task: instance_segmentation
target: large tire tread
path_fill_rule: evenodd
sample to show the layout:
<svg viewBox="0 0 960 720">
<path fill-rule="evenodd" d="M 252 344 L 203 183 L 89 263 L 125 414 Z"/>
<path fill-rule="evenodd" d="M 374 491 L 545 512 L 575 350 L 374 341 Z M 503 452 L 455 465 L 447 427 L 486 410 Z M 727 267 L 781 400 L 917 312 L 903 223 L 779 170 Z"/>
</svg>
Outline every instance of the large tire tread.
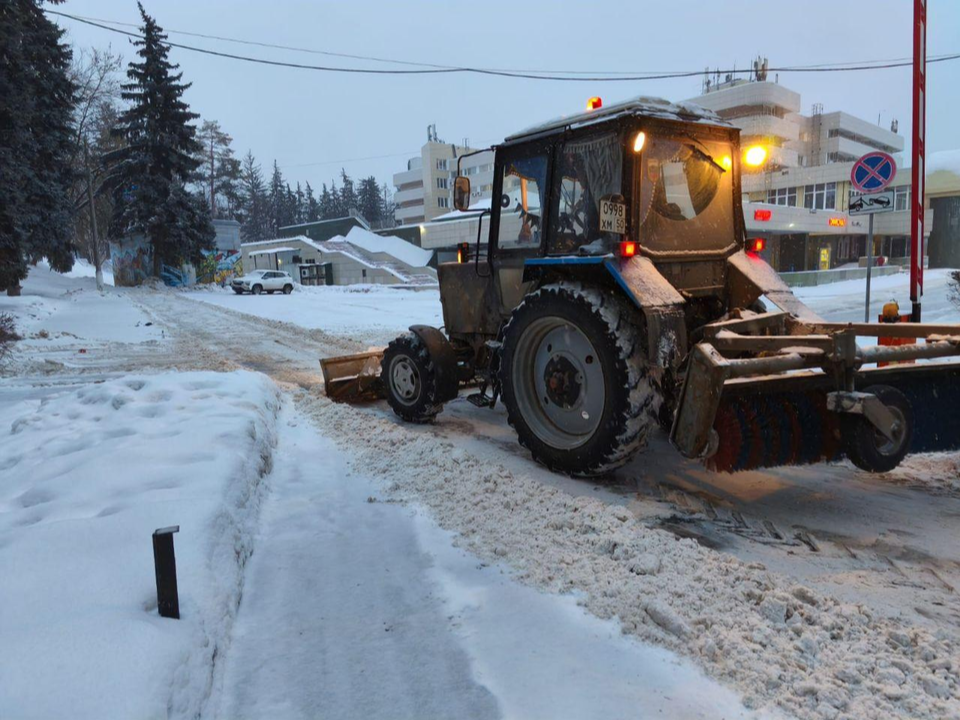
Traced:
<svg viewBox="0 0 960 720">
<path fill-rule="evenodd" d="M 645 446 L 649 427 L 655 423 L 655 415 L 659 407 L 659 395 L 649 375 L 642 331 L 642 321 L 637 311 L 627 304 L 625 300 L 609 290 L 588 286 L 577 282 L 561 281 L 541 288 L 527 296 L 515 310 L 504 330 L 504 338 L 510 338 L 511 326 L 519 322 L 528 311 L 551 302 L 573 303 L 585 308 L 600 322 L 606 340 L 616 351 L 617 374 L 629 391 L 622 409 L 612 421 L 616 434 L 600 442 L 598 447 L 573 468 L 538 450 L 538 438 L 527 432 L 515 404 L 504 398 L 509 423 L 517 433 L 520 444 L 531 452 L 536 460 L 553 470 L 586 477 L 604 475 L 623 465 Z M 506 388 L 510 371 L 506 359 L 501 365 L 501 385 Z"/>
<path fill-rule="evenodd" d="M 391 342 L 384 353 L 381 365 L 381 375 L 383 384 L 386 389 L 388 403 L 397 415 L 405 421 L 417 424 L 432 423 L 443 408 L 443 403 L 437 401 L 436 368 L 426 346 L 413 332 L 402 334 Z M 415 361 L 419 370 L 421 382 L 421 397 L 414 405 L 406 405 L 399 401 L 390 390 L 389 380 L 389 368 L 391 359 L 400 353 Z"/>
</svg>

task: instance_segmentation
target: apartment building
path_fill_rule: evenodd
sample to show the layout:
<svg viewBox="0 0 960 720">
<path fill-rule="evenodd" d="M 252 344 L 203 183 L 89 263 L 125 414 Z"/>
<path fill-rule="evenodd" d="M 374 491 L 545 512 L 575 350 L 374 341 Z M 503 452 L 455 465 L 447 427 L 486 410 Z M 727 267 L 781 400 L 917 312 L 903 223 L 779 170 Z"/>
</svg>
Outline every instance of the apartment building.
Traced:
<svg viewBox="0 0 960 720">
<path fill-rule="evenodd" d="M 889 129 L 841 111 L 825 113 L 821 104 L 812 104 L 810 114 L 803 114 L 800 94 L 767 78 L 763 59 L 758 59 L 751 79 L 718 78 L 705 80 L 702 94 L 688 101 L 713 110 L 741 130 L 741 146 L 762 145 L 769 150 L 766 164 L 754 170 L 745 167 L 742 182 L 745 217 L 749 233 L 767 238 L 767 258 L 780 271 L 830 268 L 859 261 L 866 253 L 867 218 L 850 217 L 847 212 L 851 192 L 850 175 L 854 162 L 868 152 L 879 150 L 898 156 L 904 149 L 904 139 L 897 133 L 897 122 L 892 120 Z M 909 253 L 909 221 L 910 173 L 901 171 L 894 180 L 895 212 L 879 215 L 875 219 L 875 254 L 903 260 Z M 927 229 L 932 227 L 929 211 Z"/>
<path fill-rule="evenodd" d="M 396 204 L 395 219 L 399 225 L 423 223 L 450 212 L 453 207 L 452 193 L 459 158 L 461 163 L 461 172 L 471 179 L 472 203 L 491 196 L 493 177 L 493 152 L 485 151 L 471 156 L 475 151 L 464 143 L 460 144 L 445 143 L 437 137 L 435 127 L 428 127 L 428 140 L 422 147 L 419 155 L 409 159 L 405 170 L 393 175 L 395 189 L 394 200 Z"/>
</svg>

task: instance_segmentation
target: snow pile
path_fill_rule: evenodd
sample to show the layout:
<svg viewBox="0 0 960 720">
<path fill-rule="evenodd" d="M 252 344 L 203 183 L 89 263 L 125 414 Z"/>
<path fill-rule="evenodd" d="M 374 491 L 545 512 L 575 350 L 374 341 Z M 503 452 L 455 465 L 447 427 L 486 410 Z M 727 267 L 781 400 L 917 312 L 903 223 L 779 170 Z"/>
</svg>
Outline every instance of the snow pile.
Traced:
<svg viewBox="0 0 960 720">
<path fill-rule="evenodd" d="M 44 262 L 31 269 L 19 298 L 0 295 L 0 312 L 13 314 L 19 332 L 27 340 L 42 340 L 45 346 L 61 338 L 70 343 L 78 338 L 102 342 L 144 342 L 161 338 L 160 330 L 153 325 L 149 317 L 128 300 L 124 291 L 109 287 L 103 293 L 97 292 L 94 277 L 85 273 L 84 267 L 75 268 L 79 274 L 61 274 L 51 270 Z"/>
<path fill-rule="evenodd" d="M 892 471 L 884 475 L 885 479 L 898 484 L 922 488 L 927 492 L 947 494 L 960 497 L 960 453 L 935 453 L 908 456 L 904 462 Z"/>
<path fill-rule="evenodd" d="M 600 618 L 618 618 L 624 631 L 698 658 L 711 674 L 740 689 L 749 707 L 778 707 L 803 719 L 865 718 L 960 718 L 959 639 L 943 630 L 933 633 L 898 620 L 878 616 L 864 606 L 842 603 L 767 571 L 761 564 L 749 564 L 645 525 L 625 509 L 587 497 L 575 497 L 483 459 L 433 434 L 417 433 L 392 420 L 317 399 L 310 410 L 319 425 L 355 453 L 357 467 L 383 479 L 390 500 L 425 503 L 443 527 L 458 532 L 465 548 L 481 557 L 507 560 L 526 582 L 557 592 L 582 591 L 584 605 Z"/>
<path fill-rule="evenodd" d="M 46 390 L 0 408 L 0 562 L 5 577 L 0 585 L 0 716 L 14 718 L 129 718 L 198 716 L 211 687 L 216 660 L 222 654 L 242 592 L 242 568 L 249 555 L 262 492 L 261 479 L 270 468 L 279 400 L 277 387 L 263 375 L 246 372 L 223 374 L 203 372 L 125 377 L 64 392 Z M 162 619 L 157 612 L 151 536 L 155 528 L 177 524 L 182 530 L 175 536 L 182 620 Z"/>
<path fill-rule="evenodd" d="M 370 253 L 385 253 L 412 267 L 426 267 L 433 256 L 433 251 L 420 248 L 396 236 L 381 236 L 359 227 L 353 227 L 343 239 L 348 242 Z"/>
</svg>

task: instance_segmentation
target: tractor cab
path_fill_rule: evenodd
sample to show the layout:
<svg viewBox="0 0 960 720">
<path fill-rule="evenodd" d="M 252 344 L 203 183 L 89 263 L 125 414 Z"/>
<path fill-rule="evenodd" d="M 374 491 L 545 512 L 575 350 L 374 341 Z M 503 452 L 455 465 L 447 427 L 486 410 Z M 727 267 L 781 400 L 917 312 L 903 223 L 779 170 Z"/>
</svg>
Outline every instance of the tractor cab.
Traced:
<svg viewBox="0 0 960 720">
<path fill-rule="evenodd" d="M 646 259 L 642 266 L 657 275 L 653 282 L 672 288 L 668 304 L 683 305 L 683 298 L 713 298 L 712 315 L 723 312 L 726 259 L 742 248 L 744 231 L 740 201 L 738 131 L 710 111 L 651 98 L 643 98 L 549 122 L 512 135 L 497 147 L 490 212 L 482 215 L 475 248 L 461 256 L 462 263 L 440 266 L 440 280 L 447 332 L 483 330 L 484 335 L 495 336 L 503 322 L 537 282 L 585 272 L 610 285 L 631 284 L 622 277 L 634 257 Z M 464 211 L 470 195 L 469 179 L 461 176 L 456 179 L 455 206 Z M 465 303 L 447 298 L 462 298 L 465 293 L 475 301 Z"/>
</svg>

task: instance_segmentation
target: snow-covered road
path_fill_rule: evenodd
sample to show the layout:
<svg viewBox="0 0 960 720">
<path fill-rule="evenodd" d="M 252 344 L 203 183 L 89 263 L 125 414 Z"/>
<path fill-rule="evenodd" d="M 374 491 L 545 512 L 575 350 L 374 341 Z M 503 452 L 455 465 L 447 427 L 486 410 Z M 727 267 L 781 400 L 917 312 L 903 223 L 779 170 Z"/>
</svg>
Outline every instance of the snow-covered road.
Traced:
<svg viewBox="0 0 960 720">
<path fill-rule="evenodd" d="M 777 718 L 776 711 L 753 712 L 743 707 L 739 693 L 706 676 L 694 661 L 624 634 L 618 621 L 589 614 L 584 594 L 545 594 L 516 574 L 511 558 L 471 553 L 456 535 L 437 526 L 431 505 L 396 501 L 380 474 L 368 471 L 350 447 L 352 430 L 337 431 L 338 413 L 318 422 L 332 406 L 317 395 L 317 356 L 360 349 L 372 333 L 358 339 L 242 315 L 193 302 L 174 292 L 109 290 L 101 297 L 87 283 L 46 273 L 28 279 L 23 299 L 0 299 L 0 310 L 13 310 L 26 337 L 0 378 L 0 420 L 8 429 L 0 482 L 0 562 L 4 569 L 0 717 L 178 717 L 509 718 Z M 159 619 L 152 602 L 149 536 L 154 527 L 180 521 L 181 622 Z M 177 371 L 265 371 L 287 390 L 279 418 L 262 374 Z M 52 590 L 66 577 L 82 597 Z M 45 453 L 53 442 L 62 458 L 52 465 Z"/>
<path fill-rule="evenodd" d="M 550 719 L 557 718 L 743 718 L 755 716 L 743 709 L 736 694 L 706 679 L 700 670 L 670 652 L 623 637 L 615 622 L 589 616 L 573 597 L 546 595 L 516 582 L 505 566 L 486 563 L 455 547 L 455 540 L 420 509 L 383 501 L 377 482 L 351 468 L 343 452 L 317 432 L 306 416 L 288 405 L 280 419 L 274 465 L 254 555 L 247 568 L 244 596 L 224 665 L 223 681 L 213 698 L 216 718 L 304 718 L 325 717 L 389 720 L 444 717 Z M 311 401 L 302 391 L 293 394 L 300 404 Z"/>
</svg>

